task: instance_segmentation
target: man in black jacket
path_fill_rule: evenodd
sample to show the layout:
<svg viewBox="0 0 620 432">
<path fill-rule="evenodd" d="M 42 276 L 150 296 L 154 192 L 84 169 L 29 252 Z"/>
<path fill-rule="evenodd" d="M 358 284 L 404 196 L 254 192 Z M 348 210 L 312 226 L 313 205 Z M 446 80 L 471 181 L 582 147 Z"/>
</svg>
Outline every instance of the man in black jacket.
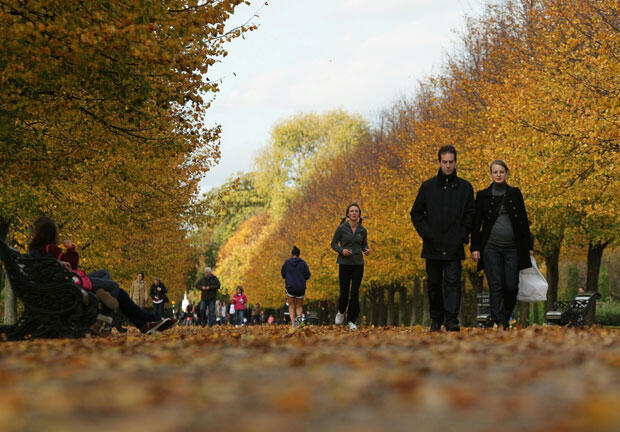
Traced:
<svg viewBox="0 0 620 432">
<path fill-rule="evenodd" d="M 439 148 L 438 155 L 440 169 L 438 175 L 427 180 L 421 186 L 410 213 L 414 227 L 423 240 L 422 258 L 426 258 L 426 265 L 431 322 L 431 331 L 440 331 L 443 322 L 447 331 L 459 331 L 458 315 L 461 298 L 461 261 L 465 258 L 463 245 L 468 243 L 475 212 L 474 192 L 470 183 L 456 175 L 456 150 L 452 145 L 446 145 Z"/>
<path fill-rule="evenodd" d="M 202 326 L 204 327 L 206 323 L 205 313 L 208 307 L 208 323 L 210 327 L 215 324 L 216 316 L 215 317 L 216 310 L 215 305 L 218 291 L 220 287 L 220 280 L 212 273 L 212 269 L 209 267 L 204 268 L 204 277 L 199 280 L 196 285 L 197 289 L 201 290 L 201 299 L 199 307 L 199 318 Z"/>
</svg>

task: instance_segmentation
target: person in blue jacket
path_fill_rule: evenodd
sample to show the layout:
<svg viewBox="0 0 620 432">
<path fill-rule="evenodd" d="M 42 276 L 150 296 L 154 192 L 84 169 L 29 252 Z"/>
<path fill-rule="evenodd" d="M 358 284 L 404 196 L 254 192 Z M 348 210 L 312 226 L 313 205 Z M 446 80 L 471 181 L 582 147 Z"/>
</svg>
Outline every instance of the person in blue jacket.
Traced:
<svg viewBox="0 0 620 432">
<path fill-rule="evenodd" d="M 305 295 L 306 285 L 306 281 L 310 278 L 311 274 L 308 265 L 304 260 L 300 258 L 300 249 L 294 245 L 291 252 L 292 256 L 283 263 L 281 271 L 282 278 L 285 279 L 285 287 L 291 322 L 293 327 L 303 326 L 302 316 L 303 312 L 303 300 Z"/>
</svg>

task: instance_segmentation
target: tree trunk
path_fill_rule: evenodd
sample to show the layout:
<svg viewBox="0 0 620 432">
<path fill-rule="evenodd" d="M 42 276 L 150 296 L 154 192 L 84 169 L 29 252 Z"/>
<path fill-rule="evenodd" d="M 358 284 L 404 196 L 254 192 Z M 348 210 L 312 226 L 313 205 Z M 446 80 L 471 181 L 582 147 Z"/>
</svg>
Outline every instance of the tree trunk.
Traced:
<svg viewBox="0 0 620 432">
<path fill-rule="evenodd" d="M 365 292 L 362 297 L 361 306 L 361 317 L 360 321 L 362 325 L 367 325 L 368 323 L 368 294 L 369 293 Z"/>
<path fill-rule="evenodd" d="M 399 293 L 399 316 L 398 325 L 406 325 L 407 299 L 407 287 L 403 285 L 399 285 L 398 289 Z"/>
<path fill-rule="evenodd" d="M 547 300 L 545 308 L 546 311 L 552 310 L 555 302 L 557 302 L 557 298 L 559 278 L 559 269 L 560 245 L 556 247 L 548 249 L 544 257 L 547 269 L 547 279 L 548 285 Z"/>
<path fill-rule="evenodd" d="M 585 291 L 590 292 L 598 292 L 599 290 L 598 284 L 603 252 L 609 243 L 599 241 L 595 243 L 589 242 L 588 246 L 587 263 L 587 274 Z"/>
<path fill-rule="evenodd" d="M 420 310 L 421 285 L 421 281 L 419 277 L 414 278 L 414 283 L 412 295 L 411 314 L 410 325 L 414 326 L 418 323 L 419 319 L 419 315 L 418 311 Z"/>
<path fill-rule="evenodd" d="M 11 218 L 5 218 L 4 216 L 0 216 L 0 239 L 6 242 L 6 238 L 8 234 L 11 224 Z"/>
<path fill-rule="evenodd" d="M 338 305 L 333 301 L 329 301 L 327 306 L 329 319 L 328 320 L 329 324 L 333 324 L 334 322 L 335 316 L 338 311 Z"/>
<path fill-rule="evenodd" d="M 545 261 L 547 269 L 547 279 L 548 285 L 547 300 L 545 304 L 545 311 L 552 310 L 557 299 L 558 290 L 559 270 L 558 270 L 561 247 L 564 239 L 565 226 L 554 218 L 553 211 L 547 213 L 544 220 L 540 221 L 540 225 L 535 233 L 536 238 L 540 246 L 540 251 Z"/>
<path fill-rule="evenodd" d="M 376 326 L 380 325 L 379 324 L 379 305 L 377 301 L 377 288 L 378 287 L 374 286 L 370 288 L 371 310 L 371 323 Z"/>
<path fill-rule="evenodd" d="M 530 303 L 522 302 L 518 302 L 518 306 L 520 309 L 520 316 L 519 323 L 520 323 L 522 327 L 526 327 L 529 325 L 529 321 Z"/>
<path fill-rule="evenodd" d="M 483 290 L 483 277 L 477 271 L 473 270 L 469 270 L 467 273 L 468 278 L 472 287 L 472 294 L 473 300 L 471 303 L 470 308 L 467 312 L 467 316 L 468 316 L 472 326 L 477 326 L 478 304 L 478 296 Z"/>
<path fill-rule="evenodd" d="M 318 314 L 319 322 L 322 324 L 330 324 L 329 322 L 329 318 L 328 301 L 322 300 L 323 301 L 319 301 L 319 307 Z"/>
<path fill-rule="evenodd" d="M 9 281 L 7 273 L 5 271 L 4 276 L 4 299 L 5 303 L 4 312 L 4 325 L 14 325 L 17 321 L 17 301 Z"/>
<path fill-rule="evenodd" d="M 430 315 L 428 289 L 428 281 L 429 280 L 425 279 L 423 285 L 424 289 L 423 302 L 423 306 L 422 325 L 426 326 L 430 326 L 431 320 Z"/>
<path fill-rule="evenodd" d="M 393 284 L 386 287 L 388 296 L 387 297 L 387 314 L 386 325 L 391 326 L 395 325 L 394 308 L 395 304 L 394 303 L 396 288 Z"/>
<path fill-rule="evenodd" d="M 378 326 L 386 326 L 386 308 L 384 291 L 385 291 L 384 287 L 378 286 L 376 289 L 377 294 L 378 312 L 379 312 L 378 319 Z"/>
</svg>

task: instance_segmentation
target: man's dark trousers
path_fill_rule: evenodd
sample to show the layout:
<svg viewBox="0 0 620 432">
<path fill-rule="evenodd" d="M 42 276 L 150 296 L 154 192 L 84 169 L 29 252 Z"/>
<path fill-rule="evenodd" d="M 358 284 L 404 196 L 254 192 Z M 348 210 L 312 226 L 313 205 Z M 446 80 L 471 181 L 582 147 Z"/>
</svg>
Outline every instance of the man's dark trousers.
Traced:
<svg viewBox="0 0 620 432">
<path fill-rule="evenodd" d="M 210 327 L 216 324 L 216 300 L 214 299 L 210 299 L 206 301 L 208 309 L 208 324 Z"/>
<path fill-rule="evenodd" d="M 426 267 L 428 282 L 428 293 L 429 299 L 431 320 L 435 323 L 441 324 L 445 322 L 446 327 L 458 325 L 458 316 L 461 300 L 461 260 L 453 260 L 449 261 L 428 259 L 426 261 Z"/>
<path fill-rule="evenodd" d="M 201 325 L 203 326 L 208 322 L 208 326 L 213 326 L 216 321 L 215 311 L 216 307 L 216 299 L 207 299 L 205 300 L 201 300 L 199 307 L 199 317 Z M 208 311 L 208 316 L 206 315 Z"/>
<path fill-rule="evenodd" d="M 199 311 L 198 313 L 199 317 L 200 325 L 205 326 L 207 322 L 206 312 L 207 306 L 207 301 L 205 300 L 201 300 L 199 304 Z"/>
</svg>

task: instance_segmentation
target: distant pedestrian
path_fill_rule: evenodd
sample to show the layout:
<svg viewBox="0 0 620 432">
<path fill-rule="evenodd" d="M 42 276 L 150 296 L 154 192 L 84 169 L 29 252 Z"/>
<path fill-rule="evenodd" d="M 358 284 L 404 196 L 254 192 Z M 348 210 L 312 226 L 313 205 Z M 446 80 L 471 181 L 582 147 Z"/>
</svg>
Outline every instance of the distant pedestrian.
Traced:
<svg viewBox="0 0 620 432">
<path fill-rule="evenodd" d="M 218 309 L 220 316 L 220 324 L 227 324 L 227 307 L 225 302 L 220 300 L 220 304 Z"/>
<path fill-rule="evenodd" d="M 243 288 L 239 285 L 236 289 L 236 294 L 232 298 L 231 302 L 234 306 L 234 310 L 235 322 L 238 326 L 244 325 L 244 314 L 247 302 L 247 297 L 245 296 Z"/>
<path fill-rule="evenodd" d="M 232 325 L 236 324 L 235 308 L 235 304 L 231 299 L 230 307 L 229 305 L 228 317 L 227 322 L 231 324 Z"/>
<path fill-rule="evenodd" d="M 445 145 L 438 150 L 439 169 L 438 174 L 422 183 L 410 213 L 412 222 L 417 232 L 423 241 L 422 258 L 426 258 L 426 266 L 431 324 L 430 330 L 434 332 L 440 331 L 443 323 L 447 331 L 460 331 L 458 316 L 461 300 L 461 261 L 465 258 L 463 245 L 468 243 L 475 211 L 473 188 L 469 182 L 457 176 L 456 167 L 456 149 L 450 145 Z"/>
<path fill-rule="evenodd" d="M 186 308 L 182 316 L 182 324 L 185 326 L 190 326 L 194 325 L 194 321 L 193 306 L 190 302 L 186 307 Z"/>
<path fill-rule="evenodd" d="M 140 272 L 132 283 L 130 290 L 130 297 L 136 304 L 142 308 L 147 307 L 148 303 L 148 298 L 149 296 L 147 283 L 144 279 L 144 274 Z"/>
<path fill-rule="evenodd" d="M 253 324 L 258 325 L 264 324 L 263 323 L 262 318 L 264 315 L 264 313 L 259 303 L 257 303 L 254 308 L 253 320 Z"/>
<path fill-rule="evenodd" d="M 285 261 L 281 269 L 282 278 L 285 279 L 285 293 L 288 298 L 287 302 L 289 307 L 289 314 L 292 326 L 295 327 L 303 325 L 303 301 L 306 289 L 306 281 L 310 278 L 311 274 L 308 265 L 304 260 L 300 258 L 300 250 L 297 246 L 293 246 L 291 253 L 292 257 Z"/>
<path fill-rule="evenodd" d="M 345 312 L 347 312 L 348 325 L 351 330 L 357 330 L 356 322 L 359 314 L 359 293 L 364 271 L 364 255 L 369 255 L 370 251 L 368 245 L 366 228 L 362 224 L 361 207 L 354 201 L 347 207 L 345 216 L 336 230 L 331 242 L 332 249 L 338 252 L 337 262 L 339 267 L 340 296 L 338 306 L 338 311 L 335 318 L 335 322 L 338 326 L 344 322 Z"/>
<path fill-rule="evenodd" d="M 206 314 L 208 308 L 208 324 L 210 327 L 214 325 L 216 321 L 216 306 L 217 292 L 220 287 L 220 280 L 212 273 L 212 269 L 209 267 L 205 267 L 204 272 L 204 276 L 197 282 L 196 286 L 201 292 L 201 300 L 199 306 L 199 311 L 200 323 L 203 327 L 207 324 Z"/>
<path fill-rule="evenodd" d="M 163 283 L 159 278 L 155 278 L 150 290 L 150 296 L 152 300 L 153 304 L 153 314 L 159 319 L 163 316 L 164 310 L 164 304 L 169 301 L 167 294 L 167 289 Z"/>
</svg>

